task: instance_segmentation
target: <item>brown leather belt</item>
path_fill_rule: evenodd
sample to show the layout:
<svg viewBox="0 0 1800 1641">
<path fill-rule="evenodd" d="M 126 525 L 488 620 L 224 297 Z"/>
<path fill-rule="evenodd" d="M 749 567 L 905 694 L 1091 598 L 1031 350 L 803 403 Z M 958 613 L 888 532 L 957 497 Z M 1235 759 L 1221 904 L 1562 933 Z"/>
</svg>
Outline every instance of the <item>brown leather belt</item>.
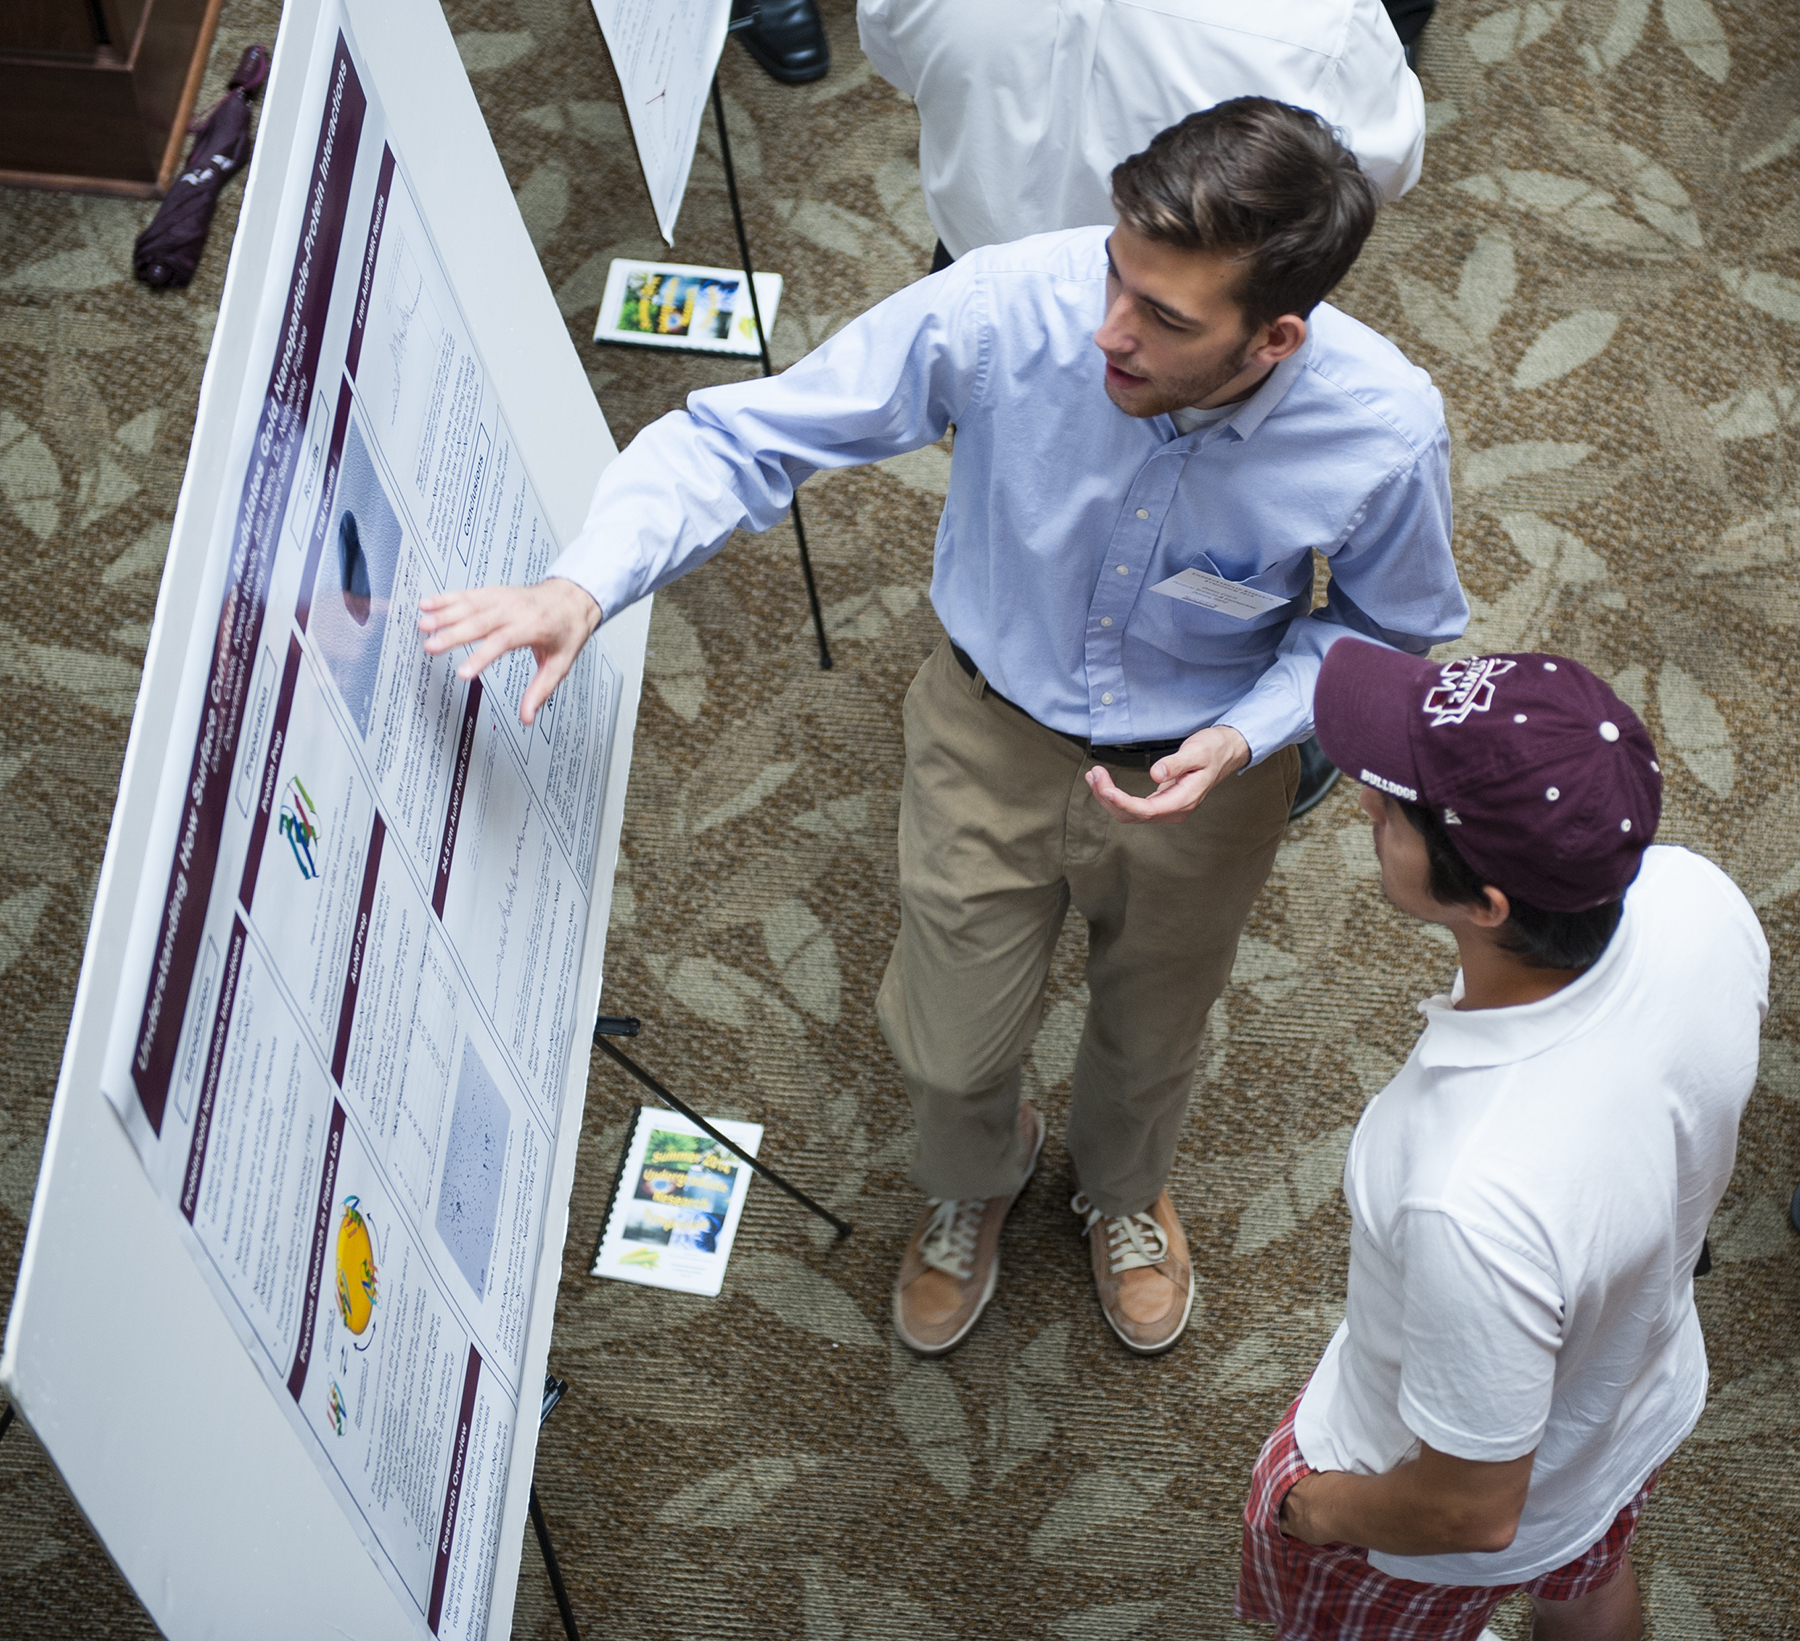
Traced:
<svg viewBox="0 0 1800 1641">
<path fill-rule="evenodd" d="M 989 683 L 986 692 L 995 699 L 1078 748 L 1096 761 L 1132 770 L 1147 771 L 1158 758 L 1179 748 L 1184 742 L 1178 739 L 1115 745 L 1095 745 L 1086 739 L 1043 725 L 1015 703 L 996 692 Z M 979 675 L 979 669 L 967 653 L 951 640 L 952 656 L 966 675 L 973 679 Z"/>
</svg>

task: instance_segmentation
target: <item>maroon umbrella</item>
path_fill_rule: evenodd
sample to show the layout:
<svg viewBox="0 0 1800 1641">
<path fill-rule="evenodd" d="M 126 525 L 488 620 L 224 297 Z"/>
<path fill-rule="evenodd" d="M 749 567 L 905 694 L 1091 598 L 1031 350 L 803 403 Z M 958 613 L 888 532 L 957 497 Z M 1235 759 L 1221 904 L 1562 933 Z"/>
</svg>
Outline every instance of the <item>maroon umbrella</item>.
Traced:
<svg viewBox="0 0 1800 1641">
<path fill-rule="evenodd" d="M 251 152 L 251 96 L 265 83 L 269 72 L 269 50 L 261 44 L 247 48 L 218 106 L 189 125 L 197 135 L 185 170 L 173 183 L 154 219 L 135 241 L 134 266 L 137 277 L 154 286 L 186 285 L 191 279 L 203 250 L 220 191 L 227 179 L 241 168 Z"/>
</svg>

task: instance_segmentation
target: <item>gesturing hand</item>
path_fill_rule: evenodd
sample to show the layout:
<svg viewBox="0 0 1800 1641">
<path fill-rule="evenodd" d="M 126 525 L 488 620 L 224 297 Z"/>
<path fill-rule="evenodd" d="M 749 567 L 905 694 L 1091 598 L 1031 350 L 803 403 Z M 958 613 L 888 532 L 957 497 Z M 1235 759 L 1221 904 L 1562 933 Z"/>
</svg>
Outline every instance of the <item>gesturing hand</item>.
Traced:
<svg viewBox="0 0 1800 1641">
<path fill-rule="evenodd" d="M 1219 726 L 1198 730 L 1175 751 L 1159 759 L 1149 772 L 1159 782 L 1156 792 L 1143 799 L 1119 789 L 1105 766 L 1096 764 L 1085 776 L 1092 792 L 1119 820 L 1130 822 L 1180 822 L 1196 808 L 1215 785 L 1248 764 L 1252 753 L 1244 737 L 1235 729 Z"/>
<path fill-rule="evenodd" d="M 477 646 L 458 668 L 458 677 L 471 681 L 505 653 L 520 648 L 532 649 L 538 668 L 520 704 L 520 720 L 528 726 L 575 661 L 584 643 L 601 622 L 602 612 L 593 597 L 569 579 L 551 578 L 530 587 L 495 586 L 429 595 L 420 600 L 418 623 L 427 653 L 437 656 L 462 645 Z"/>
</svg>

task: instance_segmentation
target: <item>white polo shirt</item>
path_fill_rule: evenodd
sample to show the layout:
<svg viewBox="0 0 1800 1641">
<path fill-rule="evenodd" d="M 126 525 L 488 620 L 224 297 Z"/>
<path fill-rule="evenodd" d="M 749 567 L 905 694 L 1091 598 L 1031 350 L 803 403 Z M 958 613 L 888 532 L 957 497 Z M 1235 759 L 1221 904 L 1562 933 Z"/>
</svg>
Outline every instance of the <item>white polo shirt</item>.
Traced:
<svg viewBox="0 0 1800 1641">
<path fill-rule="evenodd" d="M 931 220 L 952 256 L 1054 229 L 1114 223 L 1109 179 L 1113 167 L 1184 116 L 1238 96 L 1259 95 L 1310 109 L 1337 128 L 1386 199 L 1399 198 L 1419 176 L 1425 135 L 1423 95 L 1380 0 L 1267 0 L 1258 6 L 1215 0 L 858 0 L 858 28 L 863 49 L 879 73 L 918 104 L 922 187 Z"/>
<path fill-rule="evenodd" d="M 1607 952 L 1574 983 L 1535 1005 L 1465 1012 L 1452 1007 L 1463 986 L 1418 1005 L 1428 1024 L 1403 1069 L 1363 1113 L 1348 1151 L 1343 1184 L 1353 1220 L 1346 1315 L 1303 1396 L 1295 1424 L 1300 1451 L 1311 1468 L 1381 1474 L 1416 1454 L 1419 1441 L 1458 1458 L 1498 1462 L 1537 1452 L 1516 1540 L 1505 1552 L 1409 1557 L 1371 1553 L 1370 1562 L 1388 1575 L 1432 1584 L 1483 1585 L 1529 1581 L 1584 1552 L 1693 1428 L 1706 1401 L 1707 1367 L 1692 1278 L 1708 1224 L 1732 1172 L 1739 1116 L 1756 1078 L 1760 1024 L 1767 1009 L 1768 946 L 1749 903 L 1719 868 L 1680 847 L 1650 847 Z"/>
</svg>

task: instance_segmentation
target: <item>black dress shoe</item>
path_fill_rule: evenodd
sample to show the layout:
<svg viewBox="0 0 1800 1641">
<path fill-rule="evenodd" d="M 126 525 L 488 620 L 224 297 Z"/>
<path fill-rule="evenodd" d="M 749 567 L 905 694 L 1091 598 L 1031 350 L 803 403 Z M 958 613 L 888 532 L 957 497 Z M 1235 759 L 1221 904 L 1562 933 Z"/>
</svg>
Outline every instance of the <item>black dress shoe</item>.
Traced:
<svg viewBox="0 0 1800 1641">
<path fill-rule="evenodd" d="M 757 22 L 737 32 L 750 53 L 773 78 L 786 84 L 803 84 L 823 77 L 829 70 L 830 56 L 827 38 L 814 0 L 761 0 Z"/>
<path fill-rule="evenodd" d="M 1301 763 L 1300 779 L 1290 814 L 1290 820 L 1296 820 L 1308 812 L 1324 798 L 1339 778 L 1340 772 L 1326 757 L 1316 738 L 1310 738 L 1298 746 Z"/>
</svg>

